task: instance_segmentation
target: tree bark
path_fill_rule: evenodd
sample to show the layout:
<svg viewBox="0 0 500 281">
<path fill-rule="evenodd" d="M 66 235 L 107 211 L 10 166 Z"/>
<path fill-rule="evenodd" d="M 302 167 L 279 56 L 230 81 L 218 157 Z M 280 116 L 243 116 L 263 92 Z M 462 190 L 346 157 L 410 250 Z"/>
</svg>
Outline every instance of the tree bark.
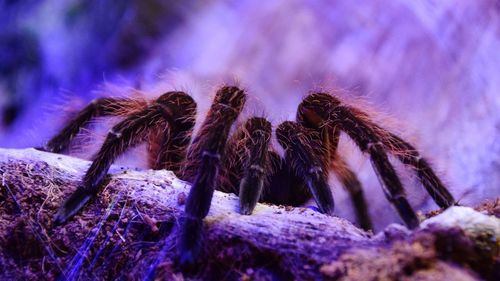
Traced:
<svg viewBox="0 0 500 281">
<path fill-rule="evenodd" d="M 258 204 L 252 216 L 238 214 L 238 200 L 235 195 L 215 192 L 209 214 L 205 221 L 204 251 L 196 267 L 182 271 L 176 266 L 176 233 L 190 186 L 168 171 L 138 171 L 117 166 L 112 167 L 109 178 L 100 195 L 67 223 L 61 226 L 53 226 L 52 219 L 57 209 L 78 184 L 90 162 L 66 156 L 31 150 L 0 149 L 1 190 L 0 195 L 0 279 L 133 279 L 263 280 L 373 280 L 378 279 L 423 280 L 447 279 L 462 280 L 494 279 L 499 277 L 499 251 L 500 223 L 498 219 L 463 207 L 454 207 L 424 223 L 424 227 L 412 232 L 400 225 L 392 225 L 377 235 L 365 232 L 342 218 L 326 216 L 309 209 Z M 490 208 L 496 210 L 499 199 Z"/>
</svg>

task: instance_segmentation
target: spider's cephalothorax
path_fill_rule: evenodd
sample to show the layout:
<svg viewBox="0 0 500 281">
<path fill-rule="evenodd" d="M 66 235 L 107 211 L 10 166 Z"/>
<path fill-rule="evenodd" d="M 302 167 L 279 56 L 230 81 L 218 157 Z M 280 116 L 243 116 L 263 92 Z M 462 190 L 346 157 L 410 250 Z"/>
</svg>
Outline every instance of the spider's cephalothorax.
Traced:
<svg viewBox="0 0 500 281">
<path fill-rule="evenodd" d="M 402 185 L 388 158 L 387 153 L 394 155 L 406 165 L 413 167 L 422 183 L 430 195 L 440 207 L 445 208 L 455 204 L 454 199 L 428 164 L 412 146 L 400 138 L 377 125 L 362 111 L 342 104 L 336 97 L 323 93 L 316 93 L 306 96 L 298 108 L 297 122 L 285 121 L 275 128 L 278 142 L 284 149 L 284 157 L 280 156 L 270 145 L 272 131 L 271 124 L 264 118 L 254 117 L 247 120 L 230 135 L 233 124 L 243 109 L 247 93 L 235 86 L 224 86 L 217 91 L 212 105 L 201 127 L 189 146 L 196 112 L 196 103 L 184 92 L 169 92 L 150 103 L 121 99 L 100 99 L 88 106 L 43 148 L 48 151 L 59 152 L 66 149 L 78 132 L 94 117 L 112 115 L 124 116 L 123 120 L 112 128 L 84 177 L 81 185 L 65 202 L 56 215 L 54 223 L 62 223 L 72 216 L 97 194 L 105 176 L 114 160 L 129 148 L 143 141 L 148 141 L 150 165 L 153 169 L 172 169 L 179 177 L 192 183 L 181 225 L 178 246 L 181 265 L 192 265 L 200 254 L 201 249 L 203 220 L 208 214 L 214 190 L 236 193 L 240 199 L 240 213 L 250 216 L 258 201 L 276 204 L 300 206 L 313 197 L 321 212 L 331 215 L 334 210 L 334 201 L 328 182 L 328 172 L 332 171 L 350 195 L 355 207 L 358 222 L 365 230 L 372 227 L 360 182 L 337 151 L 340 132 L 346 133 L 364 153 L 368 154 L 388 200 L 392 203 L 408 227 L 413 228 L 419 226 L 418 218 L 408 202 Z"/>
</svg>

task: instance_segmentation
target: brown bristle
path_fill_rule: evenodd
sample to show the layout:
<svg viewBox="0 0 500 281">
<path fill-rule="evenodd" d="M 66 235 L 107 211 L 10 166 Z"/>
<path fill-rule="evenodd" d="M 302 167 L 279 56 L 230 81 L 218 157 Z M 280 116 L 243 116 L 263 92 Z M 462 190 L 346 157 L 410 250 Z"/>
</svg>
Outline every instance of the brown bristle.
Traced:
<svg viewBox="0 0 500 281">
<path fill-rule="evenodd" d="M 55 136 L 50 140 L 48 142 L 44 149 L 51 152 L 60 153 L 66 151 L 77 135 L 93 121 L 96 117 L 121 116 L 127 116 L 138 112 L 142 110 L 146 107 L 146 102 L 143 100 L 137 100 L 122 98 L 100 98 L 93 101 L 82 110 Z"/>
<path fill-rule="evenodd" d="M 218 90 L 215 96 L 213 103 L 212 108 L 220 110 L 222 106 L 223 107 L 228 107 L 234 110 L 238 115 L 241 111 L 246 101 L 246 95 L 244 91 L 235 86 L 224 86 Z"/>
<path fill-rule="evenodd" d="M 214 101 L 210 108 L 202 125 L 192 143 L 187 155 L 187 160 L 181 173 L 181 177 L 188 181 L 193 181 L 200 164 L 201 155 L 204 150 L 216 151 L 220 154 L 224 154 L 224 148 L 232 125 L 242 110 L 246 100 L 246 95 L 244 91 L 234 86 L 224 86 L 218 90 L 215 96 Z"/>
<path fill-rule="evenodd" d="M 243 125 L 238 127 L 238 128 L 228 142 L 226 149 L 224 160 L 223 169 L 219 178 L 219 184 L 221 191 L 229 192 L 238 194 L 238 188 L 239 182 L 243 175 L 245 167 L 248 166 L 248 162 L 251 156 L 251 152 L 252 148 L 267 149 L 271 138 L 272 128 L 270 123 L 264 118 L 258 117 L 254 117 L 247 120 Z M 267 156 L 267 151 L 265 151 L 266 159 L 261 164 L 265 170 L 271 171 L 269 160 Z"/>
<path fill-rule="evenodd" d="M 150 164 L 153 169 L 166 169 L 171 170 L 175 173 L 179 172 L 185 159 L 195 122 L 196 114 L 196 103 L 190 96 L 183 92 L 169 92 L 159 97 L 154 103 L 161 105 L 161 110 L 166 120 L 169 120 L 168 126 L 149 133 L 149 154 Z"/>
</svg>

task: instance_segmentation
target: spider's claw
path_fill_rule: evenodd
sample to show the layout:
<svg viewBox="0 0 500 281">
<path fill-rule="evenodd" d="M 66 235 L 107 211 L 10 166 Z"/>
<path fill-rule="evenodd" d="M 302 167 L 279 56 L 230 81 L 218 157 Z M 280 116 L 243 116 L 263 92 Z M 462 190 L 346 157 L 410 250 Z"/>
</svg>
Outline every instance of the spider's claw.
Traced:
<svg viewBox="0 0 500 281">
<path fill-rule="evenodd" d="M 85 205 L 94 195 L 94 193 L 82 188 L 78 188 L 63 204 L 58 210 L 55 216 L 53 221 L 54 225 L 59 225 L 64 223 L 73 216 L 81 209 L 85 206 Z"/>
</svg>

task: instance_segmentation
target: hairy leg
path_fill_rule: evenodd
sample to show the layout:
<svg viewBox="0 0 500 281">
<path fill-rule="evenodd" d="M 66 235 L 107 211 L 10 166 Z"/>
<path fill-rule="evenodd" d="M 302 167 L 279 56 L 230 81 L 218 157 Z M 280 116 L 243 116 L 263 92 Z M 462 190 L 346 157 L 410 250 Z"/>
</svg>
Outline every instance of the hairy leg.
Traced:
<svg viewBox="0 0 500 281">
<path fill-rule="evenodd" d="M 326 122 L 319 116 L 310 111 L 303 110 L 299 107 L 297 114 L 297 119 L 299 123 L 308 128 L 316 130 L 321 136 L 325 149 L 329 163 L 329 167 L 333 172 L 344 188 L 348 192 L 353 203 L 357 221 L 362 228 L 366 230 L 372 229 L 372 223 L 368 211 L 366 200 L 362 189 L 362 185 L 355 173 L 351 170 L 346 162 L 341 157 L 338 153 L 337 150 L 340 134 L 340 130 L 332 126 L 327 122 Z"/>
<path fill-rule="evenodd" d="M 361 120 L 377 134 L 385 149 L 399 159 L 403 163 L 413 169 L 422 183 L 427 192 L 440 208 L 446 208 L 455 204 L 456 202 L 451 194 L 433 170 L 427 160 L 421 156 L 419 152 L 412 145 L 405 141 L 395 134 L 390 132 L 375 124 L 371 121 L 367 114 L 355 108 L 348 107 L 350 111 L 354 113 Z"/>
<path fill-rule="evenodd" d="M 77 136 L 81 129 L 87 126 L 91 120 L 97 117 L 108 116 L 122 116 L 141 110 L 146 106 L 146 102 L 142 100 L 137 100 L 121 98 L 100 98 L 94 100 L 83 109 L 55 136 L 42 148 L 43 150 L 56 153 L 60 153 L 66 151 L 73 139 Z"/>
<path fill-rule="evenodd" d="M 149 135 L 148 145 L 149 159 L 150 167 L 155 170 L 164 169 L 170 170 L 178 175 L 186 158 L 187 151 L 195 124 L 196 112 L 196 103 L 192 98 L 181 92 L 171 92 L 168 96 L 168 101 L 163 101 L 163 96 L 155 101 L 160 104 L 168 104 L 168 107 L 176 117 L 169 122 L 169 126 L 165 127 L 165 130 L 159 130 L 151 131 Z"/>
<path fill-rule="evenodd" d="M 354 173 L 348 166 L 344 159 L 341 158 L 340 155 L 336 155 L 330 162 L 330 167 L 334 172 L 337 178 L 341 183 L 345 189 L 349 194 L 350 198 L 354 205 L 354 208 L 358 224 L 365 230 L 373 229 L 372 221 L 369 215 L 368 208 L 365 197 L 363 192 L 362 185 L 358 178 Z"/>
<path fill-rule="evenodd" d="M 249 119 L 241 126 L 237 130 L 230 139 L 227 145 L 224 160 L 223 170 L 220 177 L 221 189 L 227 192 L 232 192 L 239 195 L 240 205 L 240 213 L 250 215 L 261 197 L 262 191 L 270 171 L 269 146 L 272 130 L 271 124 L 264 118 L 255 117 Z"/>
<path fill-rule="evenodd" d="M 411 207 L 407 199 L 402 185 L 383 148 L 382 140 L 372 126 L 368 123 L 355 111 L 348 107 L 342 106 L 339 100 L 327 94 L 321 93 L 317 93 L 306 97 L 299 107 L 299 111 L 301 111 L 305 114 L 311 115 L 322 120 L 331 126 L 336 127 L 348 134 L 355 142 L 362 151 L 369 154 L 373 166 L 378 176 L 387 199 L 392 203 L 407 226 L 413 228 L 418 226 L 419 222 L 415 213 Z"/>
<path fill-rule="evenodd" d="M 416 149 L 410 144 L 406 142 L 399 137 L 391 133 L 391 138 L 387 141 L 384 142 L 384 146 L 395 155 L 399 158 L 401 162 L 413 168 L 428 193 L 438 206 L 442 208 L 447 208 L 457 203 L 455 199 L 432 169 L 426 159 L 422 157 Z"/>
<path fill-rule="evenodd" d="M 422 157 L 416 148 L 395 134 L 388 131 L 372 122 L 367 114 L 356 108 L 348 107 L 350 111 L 354 113 L 361 120 L 371 128 L 378 136 L 387 151 L 398 158 L 403 163 L 413 169 L 422 183 L 427 192 L 440 208 L 446 208 L 457 203 L 443 183 L 435 173 L 426 159 Z"/>
<path fill-rule="evenodd" d="M 349 108 L 343 107 L 337 107 L 339 122 L 343 130 L 355 141 L 362 151 L 370 154 L 371 161 L 382 185 L 385 194 L 388 200 L 393 204 L 403 220 L 409 228 L 416 228 L 419 224 L 418 218 L 408 202 L 402 185 L 397 174 L 389 160 L 381 142 L 375 133 L 352 113 Z"/>
<path fill-rule="evenodd" d="M 315 131 L 304 127 L 296 122 L 286 121 L 278 126 L 276 133 L 279 143 L 285 150 L 285 161 L 289 163 L 296 174 L 304 179 L 320 210 L 325 214 L 333 215 L 334 207 L 334 202 L 332 193 L 328 184 L 327 163 L 326 153 L 319 134 Z"/>
<path fill-rule="evenodd" d="M 245 92 L 236 87 L 230 87 L 226 86 L 218 90 L 206 118 L 192 144 L 189 150 L 187 158 L 187 162 L 182 174 L 185 179 L 192 182 L 192 186 L 186 202 L 185 215 L 181 224 L 180 234 L 178 242 L 178 248 L 180 256 L 180 265 L 184 267 L 188 267 L 194 264 L 201 251 L 203 218 L 208 214 L 218 174 L 231 127 L 243 108 L 246 98 Z"/>
<path fill-rule="evenodd" d="M 71 217 L 83 207 L 92 197 L 96 195 L 110 167 L 115 160 L 129 148 L 144 140 L 149 130 L 159 130 L 171 123 L 177 118 L 178 113 L 185 111 L 173 108 L 168 97 L 171 93 L 184 95 L 184 99 L 192 101 L 191 97 L 183 93 L 172 92 L 164 95 L 165 99 L 159 99 L 151 105 L 141 111 L 131 115 L 124 120 L 113 127 L 110 131 L 99 151 L 96 155 L 90 167 L 87 171 L 79 188 L 65 201 L 56 214 L 54 223 L 59 224 L 64 222 Z"/>
</svg>

